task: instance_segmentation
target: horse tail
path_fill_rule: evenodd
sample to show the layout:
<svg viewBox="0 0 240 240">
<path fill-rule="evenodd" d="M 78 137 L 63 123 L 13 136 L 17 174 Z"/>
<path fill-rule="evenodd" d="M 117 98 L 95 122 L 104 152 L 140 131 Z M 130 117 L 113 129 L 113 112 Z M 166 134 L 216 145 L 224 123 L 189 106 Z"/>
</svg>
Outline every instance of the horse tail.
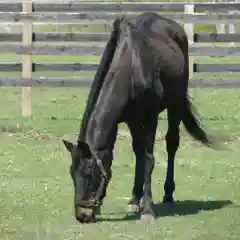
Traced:
<svg viewBox="0 0 240 240">
<path fill-rule="evenodd" d="M 200 142 L 205 146 L 213 148 L 215 144 L 214 140 L 209 136 L 206 133 L 201 126 L 200 122 L 199 121 L 196 116 L 196 111 L 193 107 L 189 99 L 189 96 L 186 96 L 185 102 L 184 102 L 182 122 L 183 122 L 184 126 L 189 134 L 196 140 Z"/>
</svg>

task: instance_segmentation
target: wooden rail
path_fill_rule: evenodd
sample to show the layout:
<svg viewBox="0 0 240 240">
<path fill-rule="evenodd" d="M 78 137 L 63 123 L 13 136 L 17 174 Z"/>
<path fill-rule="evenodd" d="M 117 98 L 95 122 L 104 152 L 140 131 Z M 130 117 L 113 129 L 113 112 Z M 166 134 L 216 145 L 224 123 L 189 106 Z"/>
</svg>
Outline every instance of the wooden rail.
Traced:
<svg viewBox="0 0 240 240">
<path fill-rule="evenodd" d="M 76 12 L 80 11 L 89 12 L 104 12 L 108 11 L 113 12 L 125 11 L 134 12 L 155 11 L 168 12 L 179 12 L 184 11 L 184 5 L 194 5 L 194 12 L 213 11 L 218 12 L 235 11 L 240 11 L 239 3 L 233 3 L 235 2 L 227 3 L 210 3 L 197 2 L 193 3 L 187 2 L 168 2 L 154 3 L 156 2 L 148 3 L 143 3 L 145 2 L 137 3 L 124 2 L 120 3 L 103 2 L 95 3 L 80 3 L 82 2 L 77 3 L 72 1 L 56 2 L 51 1 L 51 2 L 40 0 L 42 1 L 34 1 L 33 6 L 34 12 Z M 0 12 L 22 12 L 22 4 L 19 2 L 11 2 L 8 1 L 0 3 Z"/>
<path fill-rule="evenodd" d="M 58 87 L 62 88 L 69 87 L 90 87 L 92 82 L 92 78 L 86 77 L 33 77 L 29 78 L 9 77 L 3 77 L 5 78 L 0 77 L 0 86 L 11 86 L 18 87 L 22 86 L 43 87 Z M 189 84 L 189 88 L 240 88 L 240 81 L 235 79 L 199 79 L 197 80 L 190 80 Z"/>
<path fill-rule="evenodd" d="M 101 32 L 97 33 L 91 32 L 90 33 L 86 32 L 73 32 L 75 33 L 69 32 L 45 32 L 43 33 L 33 33 L 32 36 L 34 42 L 106 42 L 110 36 L 109 33 Z M 225 34 L 209 33 L 194 33 L 193 35 L 193 39 L 195 43 L 220 42 L 240 42 L 240 33 Z M 22 34 L 20 33 L 0 33 L 0 42 L 20 42 L 22 38 Z"/>
<path fill-rule="evenodd" d="M 84 72 L 88 72 L 97 71 L 99 64 L 95 63 L 89 63 L 85 62 L 81 63 L 61 62 L 35 62 L 37 63 L 32 63 L 31 70 L 32 68 L 32 72 L 80 72 L 78 71 Z M 240 64 L 238 63 L 220 64 L 222 63 L 216 64 L 217 63 L 211 64 L 198 64 L 194 63 L 193 66 L 193 72 L 197 73 L 216 72 L 240 72 Z M 7 62 L 1 62 L 0 65 L 0 72 L 21 72 L 23 68 L 21 63 L 15 62 L 16 63 L 12 62 L 11 63 Z"/>
<path fill-rule="evenodd" d="M 34 12 L 30 13 L 24 12 L 20 13 L 12 12 L 0 12 L 0 22 L 9 22 L 9 23 L 29 21 L 49 23 L 55 23 L 74 24 L 72 23 L 81 24 L 108 24 L 118 17 L 122 16 L 122 13 L 114 13 L 116 14 L 108 13 L 94 13 L 96 12 L 88 13 L 89 12 L 66 13 L 58 12 L 60 13 L 50 12 Z M 187 23 L 202 24 L 206 23 L 210 24 L 210 23 L 214 24 L 221 23 L 240 23 L 240 15 L 236 13 L 237 14 L 231 14 L 222 13 L 217 15 L 213 14 L 203 14 L 205 15 L 199 14 L 194 15 L 188 14 L 184 14 L 178 13 L 180 14 L 161 14 L 164 16 L 172 19 L 182 24 Z M 128 13 L 127 16 L 134 17 L 138 15 L 137 13 Z"/>
<path fill-rule="evenodd" d="M 105 47 L 103 46 L 90 46 L 68 45 L 45 45 L 43 46 L 15 44 L 16 45 L 6 44 L 0 44 L 0 52 L 3 53 L 27 54 L 44 55 L 57 55 L 61 54 L 68 55 L 78 55 L 82 54 L 97 55 L 101 55 Z M 209 56 L 213 57 L 234 56 L 240 56 L 240 46 L 208 46 L 194 45 L 194 44 L 189 47 L 189 52 L 190 56 Z"/>
</svg>

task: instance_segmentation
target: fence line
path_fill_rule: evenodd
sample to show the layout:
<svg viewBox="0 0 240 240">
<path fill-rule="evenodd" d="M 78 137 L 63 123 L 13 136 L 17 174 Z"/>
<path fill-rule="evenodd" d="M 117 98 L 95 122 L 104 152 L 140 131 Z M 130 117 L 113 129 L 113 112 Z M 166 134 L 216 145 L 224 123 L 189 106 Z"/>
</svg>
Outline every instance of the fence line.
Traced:
<svg viewBox="0 0 240 240">
<path fill-rule="evenodd" d="M 88 2 L 71 2 L 73 1 L 57 2 L 53 3 L 49 2 L 39 1 L 39 2 L 35 1 L 31 4 L 33 5 L 34 12 L 76 12 L 80 11 L 87 12 L 104 12 L 108 11 L 113 12 L 127 11 L 132 12 L 150 11 L 171 12 L 184 12 L 184 5 L 194 5 L 194 12 L 212 11 L 217 12 L 238 11 L 240 10 L 239 3 L 234 2 L 226 3 L 215 3 L 211 2 L 207 3 L 201 2 L 196 2 L 192 3 L 188 2 L 158 2 L 160 3 L 152 2 L 137 2 L 125 2 L 117 3 L 107 2 L 109 3 L 103 2 L 94 3 Z M 18 2 L 11 2 L 0 2 L 0 12 L 22 12 L 22 3 Z"/>
<path fill-rule="evenodd" d="M 99 65 L 100 64 L 88 62 L 90 63 L 82 62 L 84 63 L 78 62 L 80 63 L 60 62 L 32 62 L 31 68 L 33 73 L 34 72 L 77 72 L 81 71 L 82 72 L 97 71 Z M 201 64 L 194 63 L 193 66 L 193 72 L 196 73 L 204 73 L 217 72 L 215 73 L 224 72 L 240 72 L 240 64 L 238 63 L 223 64 L 219 63 Z M 15 62 L 7 63 L 1 62 L 0 65 L 0 72 L 19 72 L 23 71 L 23 65 L 24 64 Z M 225 81 L 224 79 L 221 80 Z"/>
<path fill-rule="evenodd" d="M 35 43 L 40 42 L 81 42 L 106 42 L 109 38 L 110 34 L 105 32 L 93 33 L 95 32 L 77 32 L 73 33 L 69 32 L 46 32 L 42 33 L 33 33 L 32 36 L 33 40 Z M 229 33 L 225 34 L 221 33 L 193 33 L 193 41 L 194 43 L 227 42 L 240 42 L 240 33 Z M 20 42 L 22 38 L 22 33 L 0 33 L 0 42 Z"/>
<path fill-rule="evenodd" d="M 46 45 L 42 46 L 28 45 L 18 44 L 14 45 L 8 44 L 0 44 L 0 52 L 3 53 L 29 54 L 42 55 L 57 55 L 61 54 L 72 55 L 86 54 L 95 55 L 101 55 L 104 50 L 105 46 L 90 46 L 68 45 Z M 209 56 L 213 57 L 234 56 L 240 56 L 240 46 L 204 46 L 192 44 L 189 48 L 189 52 L 190 56 Z"/>
<path fill-rule="evenodd" d="M 0 12 L 0 22 L 5 22 L 3 23 L 10 22 L 20 22 L 29 21 L 49 23 L 58 23 L 71 24 L 75 23 L 80 24 L 109 24 L 109 21 L 113 21 L 117 17 L 123 16 L 122 13 L 114 13 L 116 14 L 108 13 L 76 13 L 46 12 L 35 12 L 29 13 L 25 12 L 19 13 L 11 12 L 5 13 L 7 12 Z M 178 13 L 180 14 L 161 14 L 164 16 L 172 19 L 182 24 L 187 23 L 203 24 L 210 23 L 214 24 L 221 23 L 240 23 L 240 14 L 230 14 L 222 13 L 217 15 L 215 14 L 198 14 L 194 15 L 188 14 L 184 14 Z M 133 18 L 139 14 L 130 13 L 128 15 Z"/>
<path fill-rule="evenodd" d="M 65 54 L 78 55 L 82 54 L 101 55 L 104 49 L 103 46 L 90 45 L 86 46 L 73 44 L 76 42 L 85 42 L 89 41 L 103 43 L 107 41 L 109 37 L 109 33 L 71 33 L 67 32 L 55 33 L 51 32 L 39 33 L 33 33 L 33 26 L 35 23 L 48 24 L 50 23 L 57 24 L 75 23 L 80 24 L 110 24 L 118 16 L 122 15 L 123 12 L 128 12 L 127 15 L 136 16 L 140 12 L 151 11 L 160 12 L 165 16 L 184 24 L 184 27 L 189 39 L 190 71 L 190 78 L 192 78 L 194 72 L 240 72 L 240 67 L 236 64 L 198 64 L 194 63 L 194 56 L 212 56 L 216 57 L 229 56 L 240 56 L 240 46 L 207 46 L 200 43 L 213 42 L 240 42 L 240 33 L 226 34 L 218 34 L 194 33 L 194 27 L 196 23 L 212 23 L 216 24 L 223 23 L 240 23 L 240 15 L 236 14 L 227 14 L 226 11 L 240 10 L 240 3 L 143 3 L 96 3 L 62 2 L 47 3 L 42 1 L 32 3 L 30 0 L 27 2 L 8 3 L 10 2 L 0 3 L 0 22 L 4 23 L 8 22 L 22 25 L 22 33 L 0 33 L 0 39 L 1 43 L 0 48 L 0 53 L 13 53 L 23 55 L 22 63 L 8 63 L 4 62 L 0 63 L 0 72 L 22 72 L 22 77 L 18 78 L 0 77 L 0 86 L 23 86 L 22 101 L 22 116 L 28 116 L 32 114 L 31 103 L 31 86 L 38 86 L 71 87 L 89 87 L 92 80 L 91 78 L 81 77 L 46 77 L 42 78 L 38 77 L 33 77 L 33 72 L 40 72 L 55 71 L 59 72 L 96 71 L 98 64 L 94 63 L 68 63 L 64 62 L 56 63 L 50 63 L 32 62 L 32 54 L 48 55 Z M 233 79 L 223 79 L 217 80 L 209 78 L 205 79 L 190 80 L 189 88 L 240 88 L 240 81 Z M 211 14 L 211 11 L 220 12 L 219 14 Z M 59 45 L 52 45 L 53 42 L 59 42 Z M 45 43 L 43 46 L 35 43 Z M 10 42 L 6 44 L 2 42 Z"/>
<path fill-rule="evenodd" d="M 57 87 L 62 88 L 71 87 L 90 87 L 92 82 L 92 78 L 84 77 L 33 77 L 29 78 L 7 77 L 3 77 L 5 78 L 0 77 L 0 86 L 10 86 L 19 87 L 21 86 L 26 87 L 30 86 L 35 87 Z M 193 80 L 189 82 L 189 88 L 240 88 L 240 81 L 235 79 L 227 79 L 221 80 L 217 79 L 200 79 L 196 80 Z"/>
</svg>

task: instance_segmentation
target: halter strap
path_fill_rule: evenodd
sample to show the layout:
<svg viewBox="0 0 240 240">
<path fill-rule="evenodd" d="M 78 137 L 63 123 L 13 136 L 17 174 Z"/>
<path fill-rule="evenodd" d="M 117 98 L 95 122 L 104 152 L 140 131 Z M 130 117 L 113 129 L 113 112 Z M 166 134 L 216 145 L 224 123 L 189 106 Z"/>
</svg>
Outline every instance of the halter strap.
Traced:
<svg viewBox="0 0 240 240">
<path fill-rule="evenodd" d="M 100 170 L 101 174 L 101 181 L 98 189 L 94 198 L 90 200 L 84 200 L 80 202 L 80 206 L 85 207 L 97 207 L 101 205 L 103 203 L 100 200 L 100 198 L 103 192 L 105 183 L 108 181 L 107 173 L 106 172 L 102 161 L 100 160 L 102 159 L 97 158 L 96 162 Z"/>
</svg>

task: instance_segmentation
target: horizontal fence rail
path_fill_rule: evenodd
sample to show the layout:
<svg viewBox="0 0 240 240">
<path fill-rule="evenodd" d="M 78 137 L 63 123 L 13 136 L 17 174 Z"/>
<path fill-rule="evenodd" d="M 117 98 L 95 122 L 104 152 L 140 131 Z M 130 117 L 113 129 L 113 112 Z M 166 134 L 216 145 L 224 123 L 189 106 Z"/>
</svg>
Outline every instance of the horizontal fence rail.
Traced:
<svg viewBox="0 0 240 240">
<path fill-rule="evenodd" d="M 32 72 L 80 72 L 78 71 L 84 72 L 88 72 L 97 71 L 99 64 L 95 63 L 80 63 L 58 62 L 60 63 L 54 62 L 35 62 L 37 63 L 32 63 Z M 224 64 L 198 64 L 194 63 L 193 66 L 193 72 L 202 73 L 206 72 L 210 73 L 219 72 L 240 72 L 240 64 L 238 63 Z M 8 63 L 0 62 L 0 72 L 21 72 L 23 68 L 22 67 L 22 63 Z"/>
<path fill-rule="evenodd" d="M 77 46 L 61 45 L 55 45 L 57 46 L 52 45 L 48 45 L 40 46 L 31 45 L 13 44 L 15 45 L 7 44 L 1 44 L 0 47 L 0 52 L 3 53 L 27 54 L 44 55 L 57 55 L 61 54 L 76 55 L 84 54 L 97 55 L 101 55 L 105 48 L 104 46 L 83 46 L 75 45 Z"/>
<path fill-rule="evenodd" d="M 194 33 L 193 38 L 194 42 L 196 43 L 219 42 L 240 42 L 240 33 L 223 33 Z"/>
<path fill-rule="evenodd" d="M 79 72 L 79 71 L 83 72 L 96 71 L 99 65 L 100 64 L 94 63 L 85 63 L 87 62 L 81 63 L 76 63 L 62 62 L 58 63 L 54 62 L 41 62 L 43 63 L 38 62 L 36 63 L 32 63 L 32 72 Z M 0 62 L 0 72 L 21 72 L 22 70 L 22 64 L 20 63 L 6 63 Z"/>
<path fill-rule="evenodd" d="M 239 63 L 223 64 L 196 64 L 196 62 L 193 66 L 193 71 L 196 72 L 214 73 L 215 72 L 240 72 L 240 65 Z"/>
<path fill-rule="evenodd" d="M 97 33 L 92 32 L 88 33 L 82 32 L 74 32 L 76 33 L 68 32 L 46 32 L 42 33 L 34 33 L 32 34 L 32 38 L 34 42 L 62 42 L 60 41 L 67 42 L 106 42 L 109 38 L 110 34 L 108 33 L 103 32 Z M 195 43 L 219 42 L 240 42 L 240 33 L 229 33 L 225 34 L 217 33 L 194 33 L 193 38 Z M 20 42 L 22 39 L 22 33 L 0 33 L 0 42 Z"/>
<path fill-rule="evenodd" d="M 68 32 L 47 32 L 43 33 L 33 33 L 32 36 L 33 41 L 38 42 L 62 42 L 60 41 L 69 42 L 105 42 L 109 40 L 110 34 L 108 33 L 94 33 L 74 32 L 76 33 Z M 22 33 L 0 33 L 0 41 L 18 42 L 22 40 Z M 240 33 L 239 35 L 239 41 L 240 39 Z"/>
<path fill-rule="evenodd" d="M 23 86 L 23 98 L 22 107 L 24 116 L 31 115 L 31 87 L 89 87 L 92 82 L 92 77 L 33 77 L 33 74 L 47 72 L 72 72 L 73 74 L 77 72 L 90 72 L 94 73 L 98 67 L 98 63 L 86 62 L 34 62 L 31 55 L 73 55 L 77 56 L 86 55 L 93 55 L 100 56 L 103 52 L 105 48 L 104 44 L 108 41 L 110 35 L 109 32 L 90 33 L 76 32 L 43 32 L 39 33 L 32 31 L 35 24 L 47 25 L 52 24 L 58 25 L 69 24 L 85 24 L 94 25 L 104 24 L 110 26 L 114 20 L 124 14 L 131 17 L 135 17 L 142 12 L 151 11 L 158 12 L 162 15 L 172 19 L 184 25 L 189 41 L 189 59 L 190 75 L 189 88 L 240 88 L 240 80 L 236 79 L 212 79 L 210 76 L 205 79 L 200 78 L 193 80 L 193 73 L 221 73 L 225 72 L 229 73 L 240 72 L 240 68 L 238 63 L 228 64 L 202 64 L 194 63 L 194 56 L 223 57 L 228 56 L 240 56 L 240 46 L 234 43 L 240 42 L 240 33 L 230 33 L 226 34 L 220 33 L 216 34 L 210 33 L 194 33 L 194 24 L 236 24 L 240 23 L 240 3 L 199 3 L 169 2 L 123 3 L 84 2 L 68 1 L 60 2 L 56 1 L 52 2 L 48 2 L 44 0 L 37 0 L 33 2 L 0 2 L 0 24 L 10 24 L 17 25 L 22 27 L 22 33 L 0 33 L 0 53 L 13 53 L 18 55 L 22 55 L 22 63 L 16 62 L 6 62 L 6 59 L 1 59 L 0 66 L 0 72 L 4 73 L 9 72 L 22 72 L 22 77 L 0 77 L 0 86 Z M 212 45 L 210 46 L 205 43 L 230 43 L 222 46 Z M 82 44 L 88 42 L 88 45 Z"/>
<path fill-rule="evenodd" d="M 29 21 L 49 23 L 64 23 L 87 24 L 108 24 L 110 22 L 123 15 L 123 13 L 114 13 L 116 14 L 108 13 L 84 13 L 86 12 L 80 13 L 66 13 L 44 12 L 35 12 L 29 13 L 21 12 L 23 13 L 7 12 L 0 12 L 0 22 L 20 22 Z M 221 13 L 221 14 L 192 15 L 193 14 L 161 14 L 164 16 L 171 19 L 183 24 L 186 23 L 204 24 L 209 23 L 207 24 L 232 23 L 233 21 L 236 23 L 240 23 L 240 15 L 236 13 L 230 14 Z M 138 15 L 138 14 L 129 13 L 125 16 L 134 17 Z"/>
<path fill-rule="evenodd" d="M 0 52 L 3 53 L 27 54 L 44 55 L 60 55 L 58 54 L 75 55 L 85 54 L 94 55 L 101 55 L 106 47 L 102 46 L 90 46 L 68 45 L 47 45 L 41 46 L 31 45 L 13 44 L 15 45 L 7 44 L 0 44 Z M 208 46 L 194 45 L 194 44 L 189 47 L 189 56 L 210 56 L 214 57 L 233 56 L 240 56 L 240 46 Z"/>
<path fill-rule="evenodd" d="M 26 78 L 8 77 L 4 78 L 0 77 L 0 86 L 12 86 L 19 87 L 23 86 L 28 87 L 28 86 L 37 87 L 72 87 L 90 87 L 92 82 L 92 78 L 82 77 L 36 77 Z M 226 79 L 222 80 L 210 79 L 201 79 L 197 80 L 190 80 L 189 83 L 189 88 L 240 88 L 240 81 L 235 79 Z"/>
<path fill-rule="evenodd" d="M 131 3 L 127 2 L 119 3 L 86 3 L 78 3 L 70 1 L 58 2 L 52 3 L 40 1 L 39 2 L 35 1 L 33 4 L 33 8 L 35 12 L 76 12 L 81 11 L 88 12 L 104 12 L 108 11 L 115 12 L 123 11 L 138 12 L 148 11 L 173 12 L 179 12 L 184 11 L 184 5 L 194 5 L 194 12 L 213 11 L 217 12 L 236 11 L 240 11 L 239 3 L 230 2 L 230 3 L 197 3 L 181 2 L 168 2 L 154 3 L 156 2 L 148 3 Z M 0 12 L 22 12 L 22 4 L 18 2 L 0 2 Z"/>
</svg>

